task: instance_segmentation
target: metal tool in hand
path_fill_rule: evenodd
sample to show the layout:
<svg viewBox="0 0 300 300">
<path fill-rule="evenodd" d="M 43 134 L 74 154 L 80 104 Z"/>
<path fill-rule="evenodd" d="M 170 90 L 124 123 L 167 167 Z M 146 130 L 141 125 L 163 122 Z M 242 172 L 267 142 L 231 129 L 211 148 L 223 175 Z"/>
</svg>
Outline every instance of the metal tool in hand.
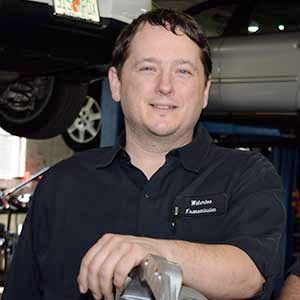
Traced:
<svg viewBox="0 0 300 300">
<path fill-rule="evenodd" d="M 139 267 L 133 270 L 130 275 L 131 279 L 129 279 L 121 295 L 116 295 L 116 300 L 206 300 L 208 299 L 195 290 L 182 285 L 182 271 L 179 265 L 168 261 L 164 257 L 153 255 L 148 255 Z"/>
</svg>

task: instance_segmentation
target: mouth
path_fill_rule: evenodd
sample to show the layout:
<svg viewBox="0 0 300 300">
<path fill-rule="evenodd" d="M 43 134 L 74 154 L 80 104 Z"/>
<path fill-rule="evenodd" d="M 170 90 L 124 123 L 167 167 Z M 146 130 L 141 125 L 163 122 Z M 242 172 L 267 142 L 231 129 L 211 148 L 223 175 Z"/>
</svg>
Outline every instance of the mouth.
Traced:
<svg viewBox="0 0 300 300">
<path fill-rule="evenodd" d="M 177 109 L 176 108 L 178 107 L 174 105 L 160 104 L 151 104 L 149 105 L 158 110 L 166 111 L 171 110 Z"/>
</svg>

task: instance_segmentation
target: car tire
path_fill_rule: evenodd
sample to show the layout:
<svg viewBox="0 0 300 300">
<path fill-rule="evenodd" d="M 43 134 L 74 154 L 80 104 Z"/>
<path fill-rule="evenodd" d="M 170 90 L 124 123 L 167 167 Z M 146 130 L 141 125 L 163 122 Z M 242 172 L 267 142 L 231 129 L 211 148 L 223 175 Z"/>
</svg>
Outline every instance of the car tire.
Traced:
<svg viewBox="0 0 300 300">
<path fill-rule="evenodd" d="M 87 87 L 83 84 L 71 82 L 56 78 L 53 76 L 44 76 L 31 78 L 21 79 L 14 83 L 9 84 L 0 96 L 0 127 L 11 134 L 32 139 L 45 139 L 50 138 L 62 133 L 71 125 L 84 103 L 87 92 Z"/>
<path fill-rule="evenodd" d="M 89 90 L 84 104 L 77 117 L 72 124 L 65 133 L 62 134 L 63 140 L 70 148 L 76 152 L 87 150 L 92 148 L 99 147 L 100 143 L 100 137 L 102 124 L 101 119 L 101 107 L 100 103 L 101 93 L 101 86 L 98 84 L 89 86 Z"/>
</svg>

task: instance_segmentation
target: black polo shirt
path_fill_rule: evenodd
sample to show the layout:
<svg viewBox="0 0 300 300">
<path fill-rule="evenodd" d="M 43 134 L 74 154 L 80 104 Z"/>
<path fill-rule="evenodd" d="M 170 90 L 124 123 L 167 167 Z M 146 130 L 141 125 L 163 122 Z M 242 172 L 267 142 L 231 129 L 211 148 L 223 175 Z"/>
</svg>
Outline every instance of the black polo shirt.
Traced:
<svg viewBox="0 0 300 300">
<path fill-rule="evenodd" d="M 60 300 L 93 299 L 89 296 L 80 296 L 76 280 L 81 260 L 85 253 L 106 232 L 166 239 L 176 239 L 209 244 L 229 244 L 239 247 L 251 257 L 267 281 L 260 299 L 268 299 L 275 279 L 279 273 L 282 260 L 279 247 L 284 230 L 285 214 L 281 201 L 282 189 L 280 180 L 271 163 L 259 154 L 219 147 L 213 144 L 205 129 L 201 128 L 193 142 L 179 149 L 172 150 L 166 157 L 166 163 L 148 180 L 142 172 L 131 164 L 129 156 L 119 146 L 93 150 L 79 154 L 56 165 L 45 175 L 35 191 L 32 203 L 19 242 L 10 271 L 4 294 L 3 300 L 18 300 L 22 299 L 39 300 Z"/>
<path fill-rule="evenodd" d="M 300 259 L 298 256 L 298 258 L 293 264 L 290 269 L 289 268 L 288 274 L 296 275 L 300 277 Z"/>
</svg>

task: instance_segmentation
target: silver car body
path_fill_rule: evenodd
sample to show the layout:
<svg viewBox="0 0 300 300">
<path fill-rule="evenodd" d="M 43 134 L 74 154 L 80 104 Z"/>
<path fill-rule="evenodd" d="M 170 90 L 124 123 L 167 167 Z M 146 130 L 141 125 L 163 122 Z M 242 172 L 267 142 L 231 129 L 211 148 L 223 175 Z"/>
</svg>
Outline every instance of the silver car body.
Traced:
<svg viewBox="0 0 300 300">
<path fill-rule="evenodd" d="M 284 3 L 278 1 L 247 1 L 231 1 L 213 0 L 198 5 L 199 10 L 195 16 L 208 36 L 213 35 L 208 39 L 212 50 L 213 66 L 213 85 L 211 91 L 208 111 L 213 112 L 217 111 L 232 112 L 295 112 L 300 110 L 300 24 L 297 17 L 300 12 L 300 2 L 290 0 Z M 239 7 L 247 3 L 255 11 L 257 5 L 263 5 L 266 11 L 264 15 L 259 15 L 259 22 L 256 22 L 251 12 L 246 12 L 244 17 L 239 17 L 235 10 L 229 18 L 229 12 L 233 4 Z M 256 28 L 257 32 L 246 32 L 240 29 L 250 25 L 253 21 L 260 27 Z M 231 26 L 231 31 L 218 34 L 214 30 L 220 25 Z M 280 18 L 290 26 L 280 30 L 274 27 Z M 286 15 L 288 11 L 296 20 L 290 21 Z M 229 23 L 233 18 L 238 19 L 233 26 Z M 221 20 L 227 18 L 226 22 L 215 20 Z M 270 5 L 270 11 L 267 10 Z M 269 28 L 266 26 L 274 26 Z"/>
<path fill-rule="evenodd" d="M 213 50 L 214 74 L 213 72 L 214 84 L 211 94 L 209 110 L 236 111 L 257 111 L 257 110 L 269 112 L 292 112 L 300 110 L 300 31 L 295 33 L 277 34 L 254 36 L 248 36 L 228 37 L 221 40 L 215 39 L 210 41 Z"/>
</svg>

